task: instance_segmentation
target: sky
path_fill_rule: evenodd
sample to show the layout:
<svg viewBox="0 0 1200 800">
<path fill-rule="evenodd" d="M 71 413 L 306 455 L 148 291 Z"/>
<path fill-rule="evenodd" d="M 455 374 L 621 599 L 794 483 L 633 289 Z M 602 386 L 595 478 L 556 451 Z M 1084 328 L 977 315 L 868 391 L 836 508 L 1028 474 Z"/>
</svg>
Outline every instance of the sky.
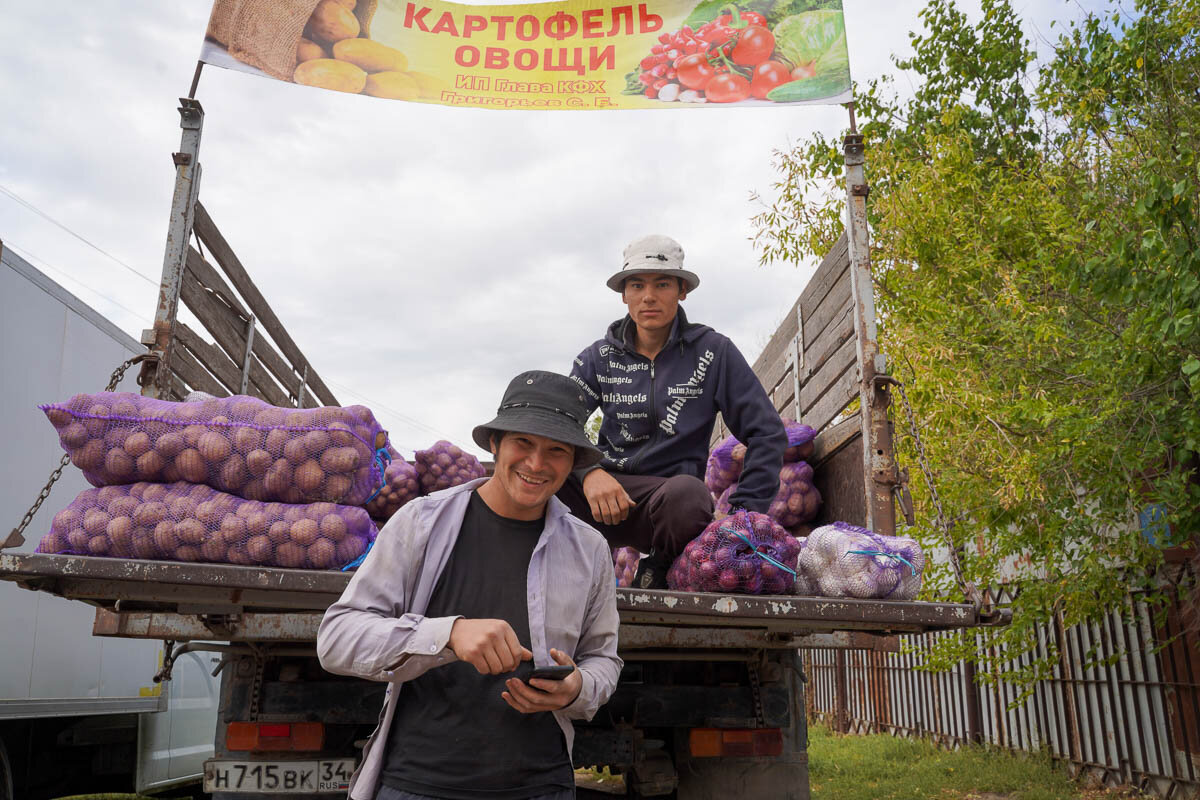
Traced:
<svg viewBox="0 0 1200 800">
<path fill-rule="evenodd" d="M 661 232 L 679 240 L 702 285 L 683 303 L 689 318 L 722 331 L 752 363 L 815 269 L 814 263 L 760 265 L 751 243 L 754 192 L 772 197 L 772 154 L 816 132 L 838 137 L 847 125 L 846 109 L 836 106 L 648 111 L 492 111 L 377 100 L 288 84 L 209 66 L 202 74 L 196 96 L 206 111 L 201 147 L 201 200 L 291 335 L 341 403 L 370 406 L 405 456 L 442 438 L 469 446 L 471 428 L 492 418 L 508 379 L 529 368 L 567 372 L 572 358 L 625 312 L 618 295 L 603 286 L 630 239 Z M 170 154 L 179 148 L 177 97 L 187 94 L 212 6 L 205 0 L 95 0 L 67 5 L 0 0 L 4 29 L 39 34 L 9 37 L 0 52 L 0 95 L 7 101 L 0 133 L 0 240 L 136 338 L 152 321 L 175 175 Z M 920 29 L 917 0 L 844 0 L 852 76 L 859 82 L 895 72 L 890 56 L 910 53 L 908 31 Z M 1053 20 L 1078 19 L 1089 5 L 1069 0 L 1016 0 L 1034 46 L 1044 51 Z M 979 2 L 963 0 L 958 4 L 977 21 Z M 897 75 L 897 89 L 911 91 L 909 78 Z"/>
</svg>

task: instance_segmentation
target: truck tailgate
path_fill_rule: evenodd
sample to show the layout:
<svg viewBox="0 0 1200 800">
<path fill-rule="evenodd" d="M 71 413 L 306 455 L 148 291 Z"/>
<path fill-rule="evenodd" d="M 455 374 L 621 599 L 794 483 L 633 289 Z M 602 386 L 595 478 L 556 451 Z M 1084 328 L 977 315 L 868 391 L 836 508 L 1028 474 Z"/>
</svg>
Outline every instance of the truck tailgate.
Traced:
<svg viewBox="0 0 1200 800">
<path fill-rule="evenodd" d="M 0 554 L 0 579 L 97 606 L 95 635 L 182 640 L 215 639 L 234 641 L 313 641 L 322 613 L 339 596 L 349 580 L 350 573 L 212 564 L 146 561 L 45 554 Z M 803 646 L 805 636 L 811 644 L 851 646 L 854 641 L 867 642 L 871 637 L 854 638 L 855 634 L 917 633 L 1003 623 L 1003 614 L 983 614 L 971 604 L 841 599 L 792 596 L 763 596 L 618 589 L 622 649 L 781 647 Z"/>
</svg>

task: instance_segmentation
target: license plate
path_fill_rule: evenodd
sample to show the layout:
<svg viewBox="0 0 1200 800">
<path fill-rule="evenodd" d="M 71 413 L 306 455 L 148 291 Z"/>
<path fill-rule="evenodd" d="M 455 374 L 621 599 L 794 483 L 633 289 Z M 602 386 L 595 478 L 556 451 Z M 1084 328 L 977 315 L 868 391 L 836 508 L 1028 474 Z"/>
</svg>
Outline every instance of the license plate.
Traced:
<svg viewBox="0 0 1200 800">
<path fill-rule="evenodd" d="M 203 788 L 205 792 L 245 792 L 267 794 L 312 794 L 347 791 L 354 766 L 354 758 L 324 760 L 267 762 L 263 761 L 222 761 L 212 760 L 205 762 Z"/>
</svg>

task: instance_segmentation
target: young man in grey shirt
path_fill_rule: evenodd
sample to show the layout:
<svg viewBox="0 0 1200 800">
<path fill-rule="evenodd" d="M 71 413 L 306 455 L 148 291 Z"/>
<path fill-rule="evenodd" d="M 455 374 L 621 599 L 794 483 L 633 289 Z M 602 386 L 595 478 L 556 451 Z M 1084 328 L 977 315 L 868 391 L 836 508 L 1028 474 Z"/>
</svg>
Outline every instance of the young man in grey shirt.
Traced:
<svg viewBox="0 0 1200 800">
<path fill-rule="evenodd" d="M 350 789 L 351 800 L 497 799 L 502 800 L 564 800 L 575 796 L 570 755 L 574 719 L 590 719 L 614 690 L 622 664 L 616 653 L 618 619 L 611 553 L 602 535 L 570 514 L 554 496 L 572 470 L 597 462 L 601 455 L 585 436 L 586 404 L 578 386 L 564 376 L 535 370 L 512 380 L 494 420 L 474 429 L 473 439 L 495 455 L 494 475 L 413 501 L 400 510 L 380 532 L 375 545 L 338 602 L 328 609 L 318 632 L 317 651 L 327 671 L 389 682 L 381 723 L 368 742 Z M 561 681 L 530 677 L 533 666 L 571 666 Z"/>
</svg>

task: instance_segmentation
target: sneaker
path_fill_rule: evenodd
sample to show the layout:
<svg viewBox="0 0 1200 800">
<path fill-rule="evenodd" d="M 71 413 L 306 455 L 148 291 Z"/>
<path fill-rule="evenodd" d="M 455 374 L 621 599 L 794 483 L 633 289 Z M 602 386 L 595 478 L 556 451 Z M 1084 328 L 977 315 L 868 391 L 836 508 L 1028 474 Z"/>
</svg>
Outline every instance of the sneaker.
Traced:
<svg viewBox="0 0 1200 800">
<path fill-rule="evenodd" d="M 669 567 L 669 561 L 654 555 L 644 557 L 640 561 L 632 582 L 632 588 L 652 590 L 664 590 L 668 588 L 666 577 Z"/>
</svg>

